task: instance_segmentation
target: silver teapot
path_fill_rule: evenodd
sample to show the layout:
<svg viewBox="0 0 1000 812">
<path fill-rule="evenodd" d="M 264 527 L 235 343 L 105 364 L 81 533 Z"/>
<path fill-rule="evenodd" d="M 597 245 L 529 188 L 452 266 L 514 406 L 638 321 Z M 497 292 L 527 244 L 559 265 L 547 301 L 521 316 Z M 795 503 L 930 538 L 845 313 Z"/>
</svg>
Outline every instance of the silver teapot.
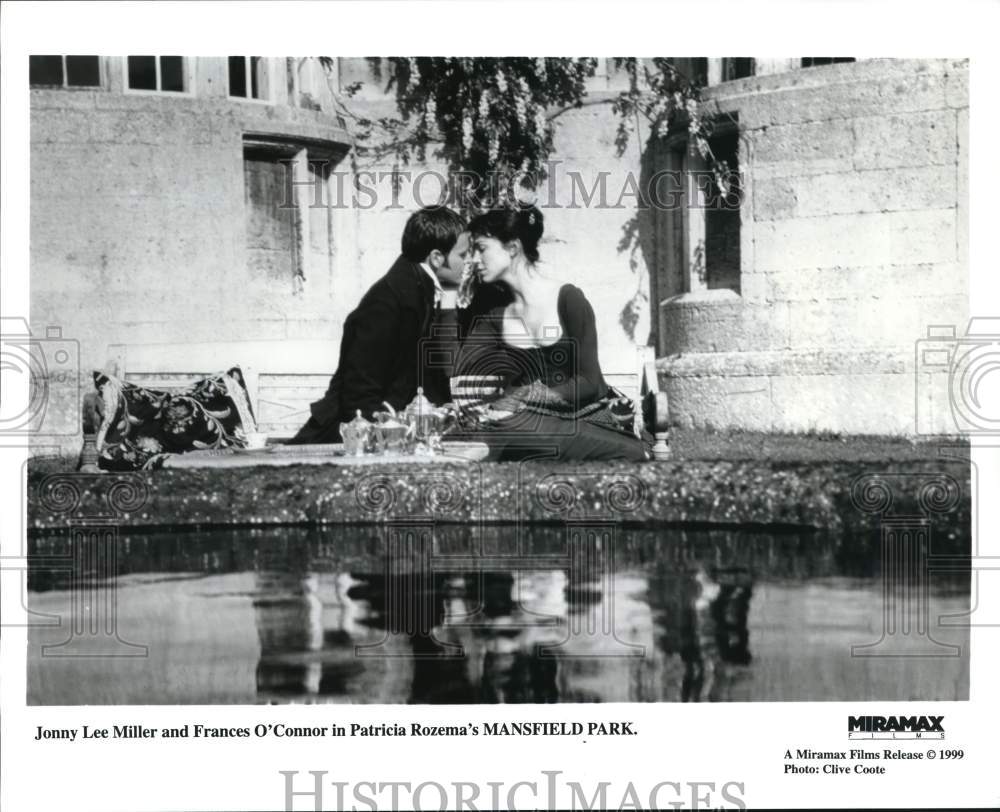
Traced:
<svg viewBox="0 0 1000 812">
<path fill-rule="evenodd" d="M 354 419 L 347 423 L 341 424 L 340 432 L 344 447 L 345 454 L 349 456 L 362 456 L 368 448 L 371 441 L 372 424 L 362 416 L 361 410 L 359 408 Z"/>
</svg>

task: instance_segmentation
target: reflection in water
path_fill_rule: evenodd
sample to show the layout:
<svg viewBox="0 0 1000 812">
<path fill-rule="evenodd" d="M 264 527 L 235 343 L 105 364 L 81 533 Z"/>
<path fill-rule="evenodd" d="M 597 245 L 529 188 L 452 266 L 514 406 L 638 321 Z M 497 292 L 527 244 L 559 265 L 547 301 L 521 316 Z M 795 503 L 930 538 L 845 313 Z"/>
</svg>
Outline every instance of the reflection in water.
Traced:
<svg viewBox="0 0 1000 812">
<path fill-rule="evenodd" d="M 878 580 L 853 575 L 824 536 L 727 531 L 627 530 L 612 526 L 485 528 L 386 525 L 382 526 L 133 536 L 120 543 L 119 617 L 128 639 L 151 644 L 149 661 L 117 664 L 109 671 L 86 657 L 74 663 L 29 657 L 29 700 L 37 703 L 255 701 L 462 703 L 542 703 L 596 701 L 713 701 L 788 698 L 960 698 L 967 695 L 967 655 L 940 661 L 941 677 L 920 694 L 892 664 L 851 659 L 850 645 L 872 641 L 880 609 Z M 30 608 L 51 612 L 67 599 L 65 571 L 29 569 Z M 967 575 L 958 575 L 934 591 L 942 607 L 961 610 L 968 602 Z M 69 544 L 63 536 L 32 540 L 32 556 L 57 556 Z M 183 649 L 192 660 L 174 673 L 156 662 Z M 59 642 L 59 631 L 32 629 L 32 643 Z M 129 698 L 136 682 L 145 689 L 139 700 Z M 840 622 L 839 635 L 824 627 Z M 100 689 L 87 678 L 100 674 Z"/>
</svg>

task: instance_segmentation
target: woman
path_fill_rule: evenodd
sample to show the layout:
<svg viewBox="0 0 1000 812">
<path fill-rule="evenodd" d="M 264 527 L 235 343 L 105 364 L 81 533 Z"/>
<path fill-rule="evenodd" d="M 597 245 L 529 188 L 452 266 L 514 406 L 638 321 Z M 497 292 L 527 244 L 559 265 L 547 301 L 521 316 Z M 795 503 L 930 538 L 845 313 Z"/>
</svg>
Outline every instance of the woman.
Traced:
<svg viewBox="0 0 1000 812">
<path fill-rule="evenodd" d="M 549 279 L 540 272 L 538 245 L 543 233 L 543 217 L 537 207 L 493 210 L 472 220 L 470 227 L 472 262 L 485 289 L 505 294 L 469 326 L 456 364 L 460 375 L 499 375 L 504 394 L 477 413 L 476 426 L 464 425 L 466 439 L 484 440 L 491 446 L 491 459 L 505 460 L 553 457 L 570 460 L 647 460 L 646 449 L 633 430 L 631 405 L 612 394 L 602 375 L 598 358 L 596 323 L 592 307 L 578 287 Z"/>
</svg>

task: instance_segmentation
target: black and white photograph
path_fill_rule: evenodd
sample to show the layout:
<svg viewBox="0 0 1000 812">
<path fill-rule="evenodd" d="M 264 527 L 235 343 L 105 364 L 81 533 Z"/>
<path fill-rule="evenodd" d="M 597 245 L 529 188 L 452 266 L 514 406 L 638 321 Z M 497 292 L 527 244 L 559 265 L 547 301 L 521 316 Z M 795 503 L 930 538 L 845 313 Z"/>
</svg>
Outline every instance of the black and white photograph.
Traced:
<svg viewBox="0 0 1000 812">
<path fill-rule="evenodd" d="M 413 40 L 412 56 L 313 56 L 258 47 L 239 56 L 179 42 L 142 52 L 31 47 L 12 78 L 5 56 L 4 105 L 26 108 L 25 308 L 2 306 L 4 454 L 20 453 L 8 499 L 23 504 L 20 538 L 3 533 L 7 617 L 14 617 L 23 681 L 3 701 L 23 708 L 3 746 L 70 758 L 104 737 L 109 747 L 218 747 L 229 758 L 292 738 L 298 753 L 333 748 L 456 748 L 474 761 L 477 746 L 590 747 L 586 758 L 627 759 L 625 748 L 658 748 L 675 712 L 686 720 L 723 719 L 711 706 L 722 703 L 753 726 L 767 707 L 834 721 L 807 732 L 774 733 L 756 771 L 661 794 L 569 782 L 563 794 L 485 788 L 475 803 L 446 781 L 432 808 L 742 808 L 788 800 L 810 779 L 810 799 L 795 804 L 862 803 L 866 787 L 904 780 L 892 759 L 942 759 L 929 773 L 969 768 L 988 753 L 965 749 L 950 721 L 976 697 L 977 627 L 997 624 L 988 554 L 979 544 L 977 444 L 998 436 L 1000 314 L 975 297 L 970 269 L 970 57 L 885 57 L 845 40 L 840 50 L 747 38 L 733 51 L 771 56 L 550 56 L 506 38 L 479 44 L 486 55 L 451 55 Z M 325 792 L 311 763 L 256 761 L 268 773 L 257 809 L 428 808 L 357 784 Z M 469 3 L 479 33 L 501 6 Z M 453 53 L 478 50 L 476 37 L 455 40 Z M 427 5 L 428 14 L 459 13 L 457 4 Z"/>
</svg>

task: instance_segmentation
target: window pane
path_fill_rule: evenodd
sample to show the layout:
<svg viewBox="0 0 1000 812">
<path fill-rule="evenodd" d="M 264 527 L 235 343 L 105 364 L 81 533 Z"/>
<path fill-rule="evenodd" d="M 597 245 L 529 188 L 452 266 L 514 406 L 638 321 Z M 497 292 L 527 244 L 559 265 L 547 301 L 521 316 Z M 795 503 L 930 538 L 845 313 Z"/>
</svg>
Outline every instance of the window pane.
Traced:
<svg viewBox="0 0 1000 812">
<path fill-rule="evenodd" d="M 63 79 L 62 56 L 58 55 L 31 55 L 29 59 L 29 85 L 48 85 L 63 86 Z"/>
<path fill-rule="evenodd" d="M 849 57 L 814 57 L 810 58 L 802 58 L 802 67 L 806 68 L 811 67 L 836 63 L 852 62 L 856 61 L 855 58 Z"/>
<path fill-rule="evenodd" d="M 740 232 L 741 227 L 739 179 L 739 136 L 734 132 L 713 137 L 709 143 L 716 158 L 726 162 L 732 173 L 728 179 L 733 185 L 728 196 L 724 197 L 717 185 L 713 183 L 708 191 L 705 202 L 705 249 L 704 258 L 707 288 L 712 289 L 729 289 L 740 292 L 741 276 Z"/>
<path fill-rule="evenodd" d="M 128 56 L 128 86 L 132 89 L 156 90 L 156 56 Z"/>
<path fill-rule="evenodd" d="M 288 284 L 298 270 L 298 245 L 296 235 L 296 211 L 293 195 L 286 199 L 289 187 L 289 157 L 279 152 L 247 148 L 244 152 L 244 169 L 247 224 L 247 250 L 248 272 L 252 278 Z"/>
<path fill-rule="evenodd" d="M 245 57 L 241 56 L 229 56 L 228 61 L 229 85 L 229 96 L 246 97 L 246 82 Z"/>
<path fill-rule="evenodd" d="M 250 57 L 251 63 L 251 81 L 252 85 L 251 94 L 252 98 L 257 99 L 262 98 L 262 83 L 260 80 L 260 72 L 262 68 L 262 61 L 261 57 Z"/>
<path fill-rule="evenodd" d="M 733 58 L 725 58 L 723 62 L 723 81 L 729 81 L 749 77 L 754 75 L 754 58 L 735 57 Z"/>
<path fill-rule="evenodd" d="M 66 56 L 67 84 L 71 86 L 100 86 L 99 58 L 95 56 Z"/>
<path fill-rule="evenodd" d="M 168 91 L 183 92 L 185 89 L 184 85 L 183 66 L 183 57 L 177 56 L 162 56 L 160 59 L 161 83 L 161 90 Z"/>
</svg>

